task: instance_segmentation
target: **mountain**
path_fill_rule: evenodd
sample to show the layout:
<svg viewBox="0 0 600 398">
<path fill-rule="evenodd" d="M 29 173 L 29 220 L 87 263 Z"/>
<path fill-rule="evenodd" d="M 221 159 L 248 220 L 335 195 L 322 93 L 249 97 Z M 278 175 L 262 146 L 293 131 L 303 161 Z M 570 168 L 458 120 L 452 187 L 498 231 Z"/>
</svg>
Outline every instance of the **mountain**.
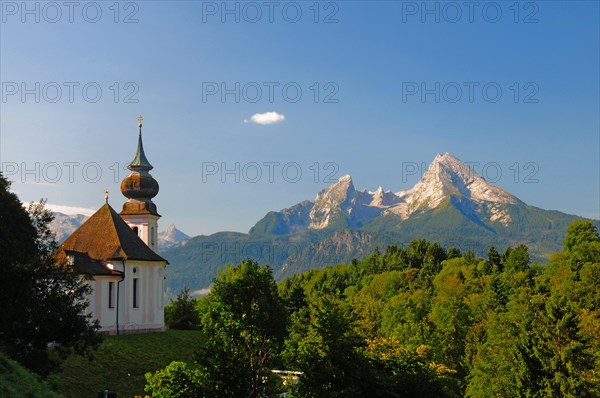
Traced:
<svg viewBox="0 0 600 398">
<path fill-rule="evenodd" d="M 248 234 L 224 232 L 190 239 L 185 246 L 169 249 L 163 254 L 170 262 L 167 272 L 167 286 L 172 291 L 179 290 L 185 285 L 195 290 L 208 286 L 220 267 L 227 263 L 236 263 L 248 257 L 270 265 L 279 279 L 310 269 L 350 261 L 354 258 L 365 256 L 377 247 L 384 248 L 390 244 L 405 245 L 416 239 L 436 241 L 447 247 L 458 247 L 461 251 L 471 250 L 479 255 L 484 255 L 491 244 L 499 248 L 522 243 L 528 245 L 533 259 L 543 261 L 552 253 L 560 250 L 569 223 L 580 217 L 530 206 L 508 192 L 490 183 L 453 155 L 447 153 L 437 155 L 422 178 L 410 189 L 394 192 L 379 187 L 376 191 L 356 190 L 350 175 L 346 175 L 318 193 L 313 201 L 306 200 L 284 210 L 269 212 L 251 228 Z"/>
<path fill-rule="evenodd" d="M 165 231 L 158 233 L 158 245 L 159 253 L 169 249 L 185 244 L 191 237 L 176 228 L 174 224 L 172 224 L 167 227 Z"/>
<path fill-rule="evenodd" d="M 356 190 L 349 175 L 344 176 L 330 186 L 319 193 L 313 202 L 306 201 L 301 204 L 277 213 L 269 214 L 257 224 L 263 232 L 269 232 L 263 224 L 274 217 L 284 223 L 276 229 L 272 229 L 270 233 L 287 233 L 304 229 L 318 230 L 365 227 L 371 222 L 389 216 L 398 218 L 397 223 L 440 207 L 451 198 L 462 212 L 474 222 L 483 225 L 487 222 L 498 222 L 505 225 L 511 224 L 507 206 L 526 205 L 520 200 L 504 190 L 486 181 L 475 173 L 471 168 L 450 154 L 437 155 L 424 176 L 413 188 L 396 193 L 385 191 L 380 187 L 374 192 Z M 258 231 L 256 226 L 250 233 Z"/>
<path fill-rule="evenodd" d="M 79 214 L 73 215 L 68 215 L 58 212 L 53 212 L 54 219 L 49 225 L 50 230 L 53 231 L 59 244 L 63 242 L 67 238 L 84 222 L 90 217 L 83 215 Z"/>
</svg>

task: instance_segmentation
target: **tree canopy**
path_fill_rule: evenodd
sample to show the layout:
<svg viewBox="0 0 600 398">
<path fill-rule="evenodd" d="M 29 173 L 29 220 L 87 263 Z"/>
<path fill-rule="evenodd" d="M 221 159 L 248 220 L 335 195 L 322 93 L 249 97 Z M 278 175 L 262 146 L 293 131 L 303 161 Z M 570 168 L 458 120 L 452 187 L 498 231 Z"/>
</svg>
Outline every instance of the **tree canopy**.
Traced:
<svg viewBox="0 0 600 398">
<path fill-rule="evenodd" d="M 26 211 L 16 195 L 9 190 L 11 184 L 0 174 L 0 264 L 2 274 L 0 285 L 0 350 L 38 373 L 45 374 L 56 369 L 61 359 L 71 351 L 84 353 L 98 344 L 100 339 L 96 332 L 98 327 L 85 312 L 87 307 L 86 296 L 89 292 L 89 285 L 68 264 L 59 262 L 54 255 L 57 245 L 48 226 L 53 216 L 44 206 L 44 202 L 30 204 Z"/>
<path fill-rule="evenodd" d="M 378 249 L 364 259 L 299 274 L 280 283 L 276 291 L 270 269 L 250 261 L 226 269 L 216 280 L 210 295 L 200 300 L 201 326 L 213 342 L 199 351 L 206 354 L 198 361 L 214 396 L 259 396 L 276 390 L 267 388 L 268 370 L 276 366 L 298 373 L 297 382 L 280 387 L 279 392 L 286 391 L 294 397 L 492 397 L 592 397 L 600 395 L 600 240 L 592 222 L 582 221 L 572 224 L 568 231 L 563 252 L 555 253 L 547 264 L 531 263 L 528 247 L 524 245 L 499 249 L 490 246 L 486 258 L 477 258 L 471 251 L 446 250 L 438 244 L 422 240 L 413 242 L 406 248 L 391 245 L 383 251 Z"/>
</svg>

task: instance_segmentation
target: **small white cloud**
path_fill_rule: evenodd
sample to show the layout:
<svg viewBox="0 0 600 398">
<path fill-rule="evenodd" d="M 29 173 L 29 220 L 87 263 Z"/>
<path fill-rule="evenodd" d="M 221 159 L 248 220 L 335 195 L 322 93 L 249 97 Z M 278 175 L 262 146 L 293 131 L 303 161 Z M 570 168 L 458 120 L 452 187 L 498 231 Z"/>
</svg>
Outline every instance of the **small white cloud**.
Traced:
<svg viewBox="0 0 600 398">
<path fill-rule="evenodd" d="M 211 286 L 197 290 L 191 292 L 192 296 L 199 297 L 201 297 L 209 294 L 211 290 L 212 284 Z"/>
<path fill-rule="evenodd" d="M 266 112 L 264 113 L 258 113 L 251 116 L 249 120 L 244 120 L 244 123 L 248 123 L 250 122 L 258 124 L 265 125 L 273 124 L 283 122 L 285 119 L 285 115 L 274 112 Z"/>
<path fill-rule="evenodd" d="M 95 213 L 95 209 L 86 208 L 82 207 L 78 207 L 46 203 L 46 207 L 52 211 L 62 213 L 68 215 L 72 215 L 81 214 L 86 216 L 90 216 Z"/>
</svg>

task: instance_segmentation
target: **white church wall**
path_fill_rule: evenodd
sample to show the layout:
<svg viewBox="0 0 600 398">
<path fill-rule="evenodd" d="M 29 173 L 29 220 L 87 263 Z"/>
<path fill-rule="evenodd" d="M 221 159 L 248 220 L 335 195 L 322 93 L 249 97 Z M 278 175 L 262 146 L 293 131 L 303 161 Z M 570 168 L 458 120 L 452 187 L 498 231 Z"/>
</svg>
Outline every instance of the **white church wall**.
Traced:
<svg viewBox="0 0 600 398">
<path fill-rule="evenodd" d="M 137 331 L 164 330 L 164 305 L 163 301 L 164 279 L 164 268 L 165 264 L 151 262 L 127 261 L 125 265 L 125 278 L 122 284 L 120 293 L 122 298 L 120 305 L 120 330 L 127 332 Z"/>
<path fill-rule="evenodd" d="M 164 317 L 164 271 L 165 263 L 135 261 L 125 262 L 125 276 L 122 283 L 120 277 L 112 276 L 98 276 L 88 282 L 92 288 L 92 292 L 88 296 L 88 312 L 101 324 L 100 332 L 112 334 L 117 333 L 117 310 L 118 312 L 119 333 L 126 333 L 152 331 L 161 331 L 165 330 Z M 112 300 L 109 300 L 110 288 L 112 282 Z M 137 290 L 137 299 L 134 299 L 134 290 Z M 119 270 L 124 267 L 118 266 Z"/>
<path fill-rule="evenodd" d="M 100 331 L 111 333 L 116 332 L 117 290 L 119 277 L 111 276 L 96 276 L 94 280 L 88 282 L 91 286 L 93 290 L 88 297 L 89 303 L 88 308 L 94 319 L 98 320 L 100 324 Z M 111 291 L 111 282 L 112 284 L 112 300 L 109 299 Z"/>
</svg>

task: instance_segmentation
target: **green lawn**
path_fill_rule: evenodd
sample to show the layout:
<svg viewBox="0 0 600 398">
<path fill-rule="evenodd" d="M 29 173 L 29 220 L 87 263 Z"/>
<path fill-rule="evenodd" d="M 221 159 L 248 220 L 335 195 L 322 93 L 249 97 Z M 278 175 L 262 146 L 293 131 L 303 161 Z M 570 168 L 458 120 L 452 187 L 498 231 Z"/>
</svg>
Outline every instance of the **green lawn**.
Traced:
<svg viewBox="0 0 600 398">
<path fill-rule="evenodd" d="M 201 333 L 197 331 L 185 331 L 172 330 L 162 333 L 136 334 L 106 337 L 91 361 L 87 357 L 75 356 L 69 357 L 64 364 L 62 372 L 51 376 L 48 381 L 57 386 L 59 390 L 65 397 L 80 398 L 96 398 L 98 392 L 106 390 L 117 392 L 119 398 L 130 398 L 136 395 L 144 396 L 145 379 L 143 375 L 147 372 L 153 372 L 168 365 L 172 361 L 177 360 L 189 363 L 193 362 L 194 353 L 201 343 L 203 338 Z"/>
</svg>

